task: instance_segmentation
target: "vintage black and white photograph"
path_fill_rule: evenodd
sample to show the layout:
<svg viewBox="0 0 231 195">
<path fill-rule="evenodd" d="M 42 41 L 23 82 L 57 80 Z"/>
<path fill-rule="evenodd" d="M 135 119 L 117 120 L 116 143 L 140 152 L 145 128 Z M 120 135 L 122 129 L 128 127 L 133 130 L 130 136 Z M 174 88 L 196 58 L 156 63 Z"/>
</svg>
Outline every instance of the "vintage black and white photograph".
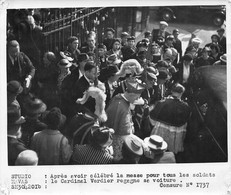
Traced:
<svg viewBox="0 0 231 195">
<path fill-rule="evenodd" d="M 227 61 L 226 24 L 226 5 L 219 4 L 215 5 L 130 7 L 86 7 L 7 9 L 7 38 L 6 42 L 7 62 L 6 66 L 7 76 L 7 126 L 8 166 L 47 165 L 132 164 L 188 163 L 228 162 L 227 137 L 227 74 L 226 65 Z"/>
<path fill-rule="evenodd" d="M 104 0 L 83 2 L 70 0 L 53 2 L 21 0 L 5 0 L 0 3 L 2 27 L 0 31 L 2 68 L 1 75 L 0 96 L 2 134 L 0 138 L 0 166 L 0 194 L 8 195 L 53 194 L 87 195 L 92 194 L 132 194 L 137 195 L 142 193 L 171 194 L 190 194 L 231 195 L 231 183 L 229 117 L 228 111 L 229 105 L 229 71 L 227 65 L 230 61 L 230 4 L 227 0 L 201 2 L 197 1 L 187 1 L 171 2 L 167 0 L 159 1 L 109 2 Z"/>
</svg>

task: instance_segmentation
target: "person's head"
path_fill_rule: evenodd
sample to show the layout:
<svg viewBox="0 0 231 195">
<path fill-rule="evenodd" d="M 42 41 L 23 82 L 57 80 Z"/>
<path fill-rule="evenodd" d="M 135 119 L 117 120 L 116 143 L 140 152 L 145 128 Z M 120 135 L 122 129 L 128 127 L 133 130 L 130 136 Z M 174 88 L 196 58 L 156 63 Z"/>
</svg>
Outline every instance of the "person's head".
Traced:
<svg viewBox="0 0 231 195">
<path fill-rule="evenodd" d="M 148 40 L 151 41 L 152 37 L 152 35 L 150 31 L 146 31 L 144 34 L 144 38 L 150 39 Z"/>
<path fill-rule="evenodd" d="M 89 61 L 89 56 L 85 53 L 80 53 L 78 57 L 78 62 L 80 66 L 80 69 L 84 69 L 85 64 Z"/>
<path fill-rule="evenodd" d="M 45 119 L 45 122 L 48 126 L 48 128 L 53 130 L 57 130 L 59 129 L 62 124 L 63 126 L 66 120 L 66 116 L 62 114 L 60 109 L 57 107 L 53 107 L 46 115 L 44 121 Z"/>
<path fill-rule="evenodd" d="M 19 43 L 15 40 L 12 40 L 7 43 L 8 51 L 9 55 L 13 57 L 14 58 L 17 56 L 20 51 L 20 47 Z"/>
<path fill-rule="evenodd" d="M 218 35 L 221 37 L 224 35 L 225 31 L 225 29 L 223 28 L 219 28 L 217 31 Z"/>
<path fill-rule="evenodd" d="M 112 55 L 108 56 L 107 60 L 108 64 L 113 65 L 117 65 L 117 66 L 121 63 L 121 59 L 118 58 L 116 54 L 110 54 Z"/>
<path fill-rule="evenodd" d="M 212 54 L 216 54 L 220 53 L 220 49 L 218 45 L 213 43 L 210 45 L 211 52 Z"/>
<path fill-rule="evenodd" d="M 209 47 L 204 47 L 201 53 L 203 59 L 205 59 L 205 60 L 209 58 L 209 55 L 211 51 Z"/>
<path fill-rule="evenodd" d="M 106 76 L 107 80 L 110 80 L 108 81 L 113 82 L 118 80 L 118 76 L 115 74 L 118 73 L 119 69 L 118 66 L 114 65 L 109 65 L 105 68 L 107 69 L 106 72 Z"/>
<path fill-rule="evenodd" d="M 45 66 L 47 66 L 51 64 L 56 62 L 56 57 L 54 53 L 50 51 L 46 52 L 45 51 L 43 58 L 43 62 Z"/>
<path fill-rule="evenodd" d="M 138 164 L 140 158 L 143 154 L 143 149 L 141 141 L 137 136 L 133 135 L 130 135 L 126 137 L 122 147 L 122 152 L 123 158 L 127 160 L 127 161 L 131 163 Z"/>
<path fill-rule="evenodd" d="M 31 98 L 26 100 L 24 104 L 23 105 L 24 111 L 25 109 L 25 114 L 29 117 L 33 117 L 38 118 L 41 114 L 45 112 L 47 108 L 46 104 L 40 99 L 33 97 Z"/>
<path fill-rule="evenodd" d="M 36 25 L 35 22 L 34 17 L 32 15 L 28 15 L 27 17 L 27 21 L 29 24 L 32 30 L 33 29 L 34 29 Z"/>
<path fill-rule="evenodd" d="M 179 32 L 179 30 L 178 29 L 174 29 L 173 31 L 173 35 L 175 39 L 178 38 Z"/>
<path fill-rule="evenodd" d="M 153 87 L 155 85 L 157 85 L 157 75 L 159 74 L 158 70 L 153 67 L 150 66 L 146 68 L 142 73 L 141 79 L 144 83 L 145 82 L 147 90 L 148 89 L 149 89 Z"/>
<path fill-rule="evenodd" d="M 112 143 L 113 142 L 112 135 L 114 134 L 114 130 L 111 128 L 105 127 L 93 126 L 91 129 L 90 139 L 90 143 L 93 147 L 98 148 L 104 148 L 109 147 Z"/>
<path fill-rule="evenodd" d="M 89 61 L 95 61 L 96 56 L 94 52 L 91 51 L 86 54 L 89 56 Z"/>
<path fill-rule="evenodd" d="M 172 96 L 173 96 L 180 99 L 185 91 L 184 85 L 183 87 L 181 84 L 177 83 L 172 87 L 171 92 Z"/>
<path fill-rule="evenodd" d="M 158 68 L 159 72 L 159 75 L 157 77 L 157 83 L 160 85 L 166 83 L 166 80 L 167 82 L 170 78 L 170 74 L 169 70 L 165 67 L 160 67 L 162 68 Z"/>
<path fill-rule="evenodd" d="M 217 34 L 213 34 L 211 37 L 212 44 L 213 43 L 218 43 L 220 38 L 219 37 Z"/>
<path fill-rule="evenodd" d="M 19 154 L 15 162 L 15 165 L 18 166 L 36 166 L 38 163 L 38 157 L 36 152 L 32 150 L 25 150 L 20 153 Z"/>
<path fill-rule="evenodd" d="M 88 35 L 87 39 L 87 43 L 90 48 L 94 48 L 95 46 L 96 41 L 94 36 L 90 35 Z"/>
<path fill-rule="evenodd" d="M 112 50 L 116 51 L 120 49 L 121 45 L 121 43 L 119 39 L 114 39 L 112 45 Z"/>
<path fill-rule="evenodd" d="M 106 31 L 106 37 L 109 39 L 113 39 L 114 38 L 115 30 L 111 28 L 107 28 Z"/>
<path fill-rule="evenodd" d="M 96 64 L 92 61 L 88 61 L 85 65 L 84 67 L 85 75 L 89 80 L 94 81 L 96 80 L 94 79 L 96 79 L 98 75 L 97 74 L 97 68 Z"/>
<path fill-rule="evenodd" d="M 191 45 L 196 49 L 198 49 L 200 45 L 202 42 L 202 40 L 196 37 L 191 40 Z"/>
<path fill-rule="evenodd" d="M 98 53 L 99 57 L 104 57 L 107 50 L 106 46 L 105 45 L 101 43 L 101 44 L 98 45 Z"/>
<path fill-rule="evenodd" d="M 167 27 L 168 27 L 168 23 L 164 21 L 160 21 L 159 26 L 160 30 L 162 31 L 166 31 Z"/>
<path fill-rule="evenodd" d="M 72 36 L 70 37 L 69 37 L 67 41 L 67 45 L 68 49 L 71 49 L 69 50 L 73 51 L 77 49 L 79 45 L 79 41 L 77 37 L 76 36 Z"/>
<path fill-rule="evenodd" d="M 183 57 L 183 64 L 186 66 L 188 66 L 192 64 L 193 58 L 191 54 L 185 54 Z"/>
<path fill-rule="evenodd" d="M 122 32 L 121 35 L 121 42 L 122 44 L 126 44 L 127 43 L 127 39 L 129 35 L 127 32 Z"/>
<path fill-rule="evenodd" d="M 174 36 L 172 35 L 168 35 L 165 41 L 165 44 L 169 46 L 171 46 L 172 45 L 174 40 Z"/>
<path fill-rule="evenodd" d="M 7 96 L 8 98 L 12 97 L 16 97 L 15 98 L 20 94 L 22 93 L 23 89 L 23 88 L 19 82 L 15 80 L 11 80 L 13 81 L 9 81 L 7 84 Z"/>
<path fill-rule="evenodd" d="M 135 37 L 133 36 L 129 37 L 127 39 L 128 46 L 132 48 L 135 46 Z"/>
<path fill-rule="evenodd" d="M 130 80 L 132 81 L 128 81 L 127 84 L 127 88 L 124 94 L 124 95 L 126 98 L 130 103 L 134 103 L 136 99 L 137 100 L 138 99 L 145 88 L 141 83 L 137 82 L 137 80 Z"/>
<path fill-rule="evenodd" d="M 71 63 L 66 59 L 61 59 L 58 64 L 58 66 L 62 72 L 66 72 L 70 70 L 69 69 L 72 65 L 72 63 Z"/>
<path fill-rule="evenodd" d="M 152 54 L 160 54 L 161 53 L 161 49 L 159 45 L 157 43 L 153 43 L 152 46 L 152 51 L 151 49 Z"/>
<path fill-rule="evenodd" d="M 17 136 L 15 137 L 20 138 L 22 134 L 21 133 L 21 125 L 26 122 L 25 118 L 22 116 L 21 115 L 21 111 L 16 107 L 11 107 L 11 108 L 7 110 L 7 134 L 10 135 Z"/>
<path fill-rule="evenodd" d="M 145 156 L 149 158 L 153 158 L 157 155 L 159 154 L 163 154 L 167 149 L 168 145 L 167 144 L 163 139 L 161 136 L 155 135 L 151 135 L 150 137 L 146 137 L 144 140 L 144 145 L 148 147 L 149 151 L 150 152 L 145 152 Z"/>
<path fill-rule="evenodd" d="M 137 50 L 137 54 L 138 53 L 142 51 L 145 51 L 145 53 L 148 49 L 148 44 L 147 43 L 143 41 L 138 41 L 140 42 L 137 42 L 136 46 Z"/>
</svg>

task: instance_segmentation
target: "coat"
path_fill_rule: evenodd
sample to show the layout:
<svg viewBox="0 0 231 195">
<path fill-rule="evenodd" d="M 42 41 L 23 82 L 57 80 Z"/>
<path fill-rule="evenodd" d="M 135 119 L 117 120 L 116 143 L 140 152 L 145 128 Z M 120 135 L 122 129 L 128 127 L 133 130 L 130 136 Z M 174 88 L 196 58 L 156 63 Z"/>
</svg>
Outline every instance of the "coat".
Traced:
<svg viewBox="0 0 231 195">
<path fill-rule="evenodd" d="M 15 60 L 14 65 L 12 62 L 8 54 L 7 57 L 7 82 L 11 81 L 12 80 L 16 80 L 18 81 L 23 85 L 25 78 L 29 75 L 33 78 L 35 74 L 35 68 L 32 63 L 30 59 L 22 52 L 19 52 L 17 57 Z"/>
<path fill-rule="evenodd" d="M 15 138 L 7 136 L 9 137 L 7 137 L 8 145 L 8 165 L 15 165 L 15 162 L 18 156 L 22 151 L 27 150 L 27 149 L 23 143 L 19 140 Z"/>
<path fill-rule="evenodd" d="M 68 142 L 67 138 L 62 135 L 59 130 L 56 130 L 46 129 L 42 131 L 35 134 L 34 135 L 32 139 L 31 149 L 35 151 L 38 155 L 39 159 L 39 165 L 55 165 L 68 164 L 71 156 L 72 155 L 72 151 L 71 147 Z"/>
</svg>

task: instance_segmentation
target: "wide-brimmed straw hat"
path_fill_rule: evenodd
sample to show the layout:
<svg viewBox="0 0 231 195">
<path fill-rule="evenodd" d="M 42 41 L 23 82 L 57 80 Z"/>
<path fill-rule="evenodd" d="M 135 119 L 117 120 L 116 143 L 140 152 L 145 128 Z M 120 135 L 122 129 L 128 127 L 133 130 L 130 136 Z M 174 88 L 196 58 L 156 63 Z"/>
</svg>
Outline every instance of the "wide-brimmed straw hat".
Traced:
<svg viewBox="0 0 231 195">
<path fill-rule="evenodd" d="M 151 135 L 151 136 L 144 139 L 145 145 L 146 143 L 149 148 L 158 152 L 162 152 L 166 150 L 167 150 L 167 146 L 168 146 L 166 142 L 163 139 L 163 138 L 157 135 Z"/>
<path fill-rule="evenodd" d="M 143 154 L 143 149 L 142 144 L 138 139 L 137 140 L 135 136 L 128 136 L 126 137 L 124 142 L 126 147 L 133 153 L 139 156 L 142 156 Z"/>
</svg>

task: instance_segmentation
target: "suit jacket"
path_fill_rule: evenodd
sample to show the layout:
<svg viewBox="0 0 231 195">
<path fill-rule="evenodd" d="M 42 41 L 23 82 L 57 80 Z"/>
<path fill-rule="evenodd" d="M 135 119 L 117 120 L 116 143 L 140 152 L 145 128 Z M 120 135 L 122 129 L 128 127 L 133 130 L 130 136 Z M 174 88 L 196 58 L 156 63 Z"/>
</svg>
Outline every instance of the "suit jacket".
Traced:
<svg viewBox="0 0 231 195">
<path fill-rule="evenodd" d="M 182 54 L 182 43 L 179 39 L 175 39 L 173 43 L 173 47 L 178 51 L 179 55 L 179 60 L 181 60 Z"/>
<path fill-rule="evenodd" d="M 32 77 L 33 78 L 35 74 L 35 68 L 29 58 L 23 52 L 19 52 L 19 53 L 14 62 L 14 65 L 12 62 L 8 54 L 7 57 L 7 82 L 11 81 L 12 80 L 16 80 L 20 82 L 23 86 L 23 83 L 25 79 L 28 75 L 31 75 Z"/>
<path fill-rule="evenodd" d="M 186 84 L 183 84 L 183 62 L 181 62 L 176 65 L 176 69 L 179 70 L 174 74 L 173 75 L 173 79 L 174 81 L 184 85 L 184 86 L 189 85 L 190 85 L 192 81 L 195 68 L 196 67 L 192 64 L 191 66 L 190 64 L 190 71 L 188 81 Z"/>
<path fill-rule="evenodd" d="M 90 86 L 89 82 L 86 80 L 85 76 L 82 76 L 76 83 L 73 88 L 73 94 L 72 92 L 73 101 L 75 101 L 79 98 L 82 98 L 84 94 L 84 93 Z M 83 112 L 87 109 L 94 113 L 95 111 L 95 99 L 91 97 L 89 97 L 86 103 L 82 106 L 78 104 L 77 107 L 77 111 L 83 111 Z"/>
<path fill-rule="evenodd" d="M 221 53 L 226 53 L 226 37 L 224 36 L 219 40 L 219 44 L 221 47 Z"/>
<path fill-rule="evenodd" d="M 123 61 L 125 61 L 129 59 L 131 59 L 131 57 L 134 53 L 135 55 L 135 50 L 128 46 L 125 46 L 121 48 L 121 50 L 123 57 Z"/>
<path fill-rule="evenodd" d="M 8 165 L 15 165 L 15 162 L 18 156 L 22 151 L 27 150 L 27 149 L 23 143 L 19 140 L 11 137 L 7 137 L 8 143 Z"/>
</svg>

